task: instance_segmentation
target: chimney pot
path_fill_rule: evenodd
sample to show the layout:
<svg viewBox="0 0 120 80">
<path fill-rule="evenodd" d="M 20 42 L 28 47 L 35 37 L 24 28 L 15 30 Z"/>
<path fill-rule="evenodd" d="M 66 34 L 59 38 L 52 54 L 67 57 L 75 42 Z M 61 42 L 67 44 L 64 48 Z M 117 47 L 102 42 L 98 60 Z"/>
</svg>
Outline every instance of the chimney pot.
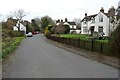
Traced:
<svg viewBox="0 0 120 80">
<path fill-rule="evenodd" d="M 85 13 L 85 18 L 87 15 L 87 13 Z"/>
<path fill-rule="evenodd" d="M 104 13 L 104 9 L 105 8 L 101 7 L 100 12 Z"/>
</svg>

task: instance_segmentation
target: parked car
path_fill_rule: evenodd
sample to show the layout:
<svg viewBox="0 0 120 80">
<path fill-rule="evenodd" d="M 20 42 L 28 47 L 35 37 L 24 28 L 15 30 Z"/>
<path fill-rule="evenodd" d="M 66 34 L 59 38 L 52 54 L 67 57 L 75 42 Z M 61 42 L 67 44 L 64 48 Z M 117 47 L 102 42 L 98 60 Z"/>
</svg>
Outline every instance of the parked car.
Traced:
<svg viewBox="0 0 120 80">
<path fill-rule="evenodd" d="M 33 35 L 39 34 L 39 31 L 33 31 L 33 33 L 32 31 Z"/>
<path fill-rule="evenodd" d="M 32 37 L 33 36 L 32 32 L 30 32 L 26 34 L 26 37 Z"/>
</svg>

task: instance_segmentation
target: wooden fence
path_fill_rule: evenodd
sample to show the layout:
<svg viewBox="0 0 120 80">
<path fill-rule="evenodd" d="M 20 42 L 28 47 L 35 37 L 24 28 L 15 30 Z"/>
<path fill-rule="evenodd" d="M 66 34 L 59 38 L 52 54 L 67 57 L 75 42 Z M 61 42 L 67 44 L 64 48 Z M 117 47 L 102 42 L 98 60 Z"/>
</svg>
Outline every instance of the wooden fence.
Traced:
<svg viewBox="0 0 120 80">
<path fill-rule="evenodd" d="M 113 50 L 112 45 L 111 47 L 112 44 L 110 42 L 108 43 L 99 42 L 94 40 L 95 39 L 84 40 L 78 39 L 68 38 L 60 37 L 52 36 L 48 36 L 47 38 L 58 42 L 66 44 L 79 48 L 87 50 L 93 52 L 98 52 L 98 53 L 110 56 L 118 56 L 112 52 Z"/>
</svg>

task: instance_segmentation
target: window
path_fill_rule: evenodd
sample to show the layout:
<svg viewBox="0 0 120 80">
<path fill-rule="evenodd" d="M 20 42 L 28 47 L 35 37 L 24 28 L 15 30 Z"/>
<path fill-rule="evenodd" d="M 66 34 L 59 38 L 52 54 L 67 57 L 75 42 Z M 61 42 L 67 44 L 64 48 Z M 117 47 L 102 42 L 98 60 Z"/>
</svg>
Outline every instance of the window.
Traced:
<svg viewBox="0 0 120 80">
<path fill-rule="evenodd" d="M 86 33 L 87 33 L 88 30 L 87 27 L 83 27 L 83 32 Z"/>
<path fill-rule="evenodd" d="M 83 24 L 86 24 L 88 22 L 84 21 Z"/>
<path fill-rule="evenodd" d="M 71 27 L 74 28 L 74 26 Z"/>
<path fill-rule="evenodd" d="M 92 23 L 95 23 L 95 18 L 92 18 Z"/>
<path fill-rule="evenodd" d="M 103 26 L 99 26 L 98 29 L 99 34 L 100 33 L 103 32 Z"/>
<path fill-rule="evenodd" d="M 103 22 L 103 16 L 99 16 L 99 22 Z"/>
</svg>

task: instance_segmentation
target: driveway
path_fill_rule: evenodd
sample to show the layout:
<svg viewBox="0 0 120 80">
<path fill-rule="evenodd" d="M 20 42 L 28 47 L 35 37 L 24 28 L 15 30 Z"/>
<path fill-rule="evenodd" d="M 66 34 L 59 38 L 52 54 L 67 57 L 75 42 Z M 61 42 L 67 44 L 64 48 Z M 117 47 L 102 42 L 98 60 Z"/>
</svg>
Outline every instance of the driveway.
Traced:
<svg viewBox="0 0 120 80">
<path fill-rule="evenodd" d="M 3 65 L 3 78 L 117 78 L 118 76 L 118 69 L 106 65 L 92 60 L 76 54 L 73 54 L 73 53 L 55 46 L 55 45 L 49 43 L 44 40 L 45 37 L 41 34 L 39 34 L 32 37 L 29 37 L 23 40 L 21 44 L 18 48 L 9 58 Z"/>
</svg>

